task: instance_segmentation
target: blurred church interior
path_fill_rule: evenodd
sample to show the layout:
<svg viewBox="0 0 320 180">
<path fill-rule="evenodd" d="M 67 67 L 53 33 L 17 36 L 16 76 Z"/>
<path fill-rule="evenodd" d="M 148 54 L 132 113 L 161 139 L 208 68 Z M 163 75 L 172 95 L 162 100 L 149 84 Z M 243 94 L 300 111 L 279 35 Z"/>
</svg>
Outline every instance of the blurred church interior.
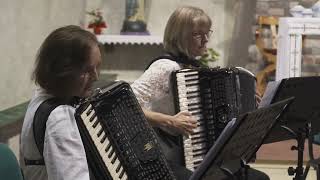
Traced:
<svg viewBox="0 0 320 180">
<path fill-rule="evenodd" d="M 92 18 L 87 12 L 99 9 L 106 25 L 97 35 L 103 54 L 103 60 L 100 78 L 97 85 L 116 80 L 123 80 L 131 83 L 140 76 L 151 59 L 162 53 L 162 39 L 165 25 L 171 13 L 178 7 L 182 5 L 190 5 L 202 8 L 213 20 L 213 35 L 208 44 L 209 47 L 219 54 L 218 58 L 208 63 L 209 67 L 222 67 L 241 66 L 254 73 L 257 79 L 257 89 L 262 97 L 268 83 L 275 80 L 279 32 L 279 19 L 284 17 L 293 18 L 291 11 L 295 6 L 300 5 L 306 8 L 311 8 L 318 1 L 314 0 L 181 0 L 146 0 L 144 4 L 144 18 L 146 25 L 147 33 L 138 35 L 123 34 L 123 25 L 126 14 L 125 0 L 44 0 L 0 0 L 0 22 L 1 32 L 0 37 L 1 57 L 0 76 L 1 82 L 0 95 L 0 143 L 7 143 L 19 160 L 19 135 L 26 107 L 35 85 L 31 82 L 30 77 L 33 67 L 33 63 L 39 46 L 49 32 L 61 26 L 71 24 L 78 25 L 94 33 L 93 28 L 87 28 Z M 296 165 L 297 157 L 296 151 L 291 151 L 291 146 L 295 144 L 294 139 L 270 144 L 263 145 L 257 153 L 255 162 L 249 165 L 267 173 L 271 179 L 292 179 L 287 173 L 287 167 Z M 301 76 L 320 76 L 320 36 L 314 35 L 306 35 L 302 37 L 301 62 L 303 66 Z M 307 179 L 316 179 L 316 172 L 311 168 Z M 314 147 L 315 155 L 320 155 L 320 147 L 315 142 Z M 306 151 L 304 161 L 308 160 L 308 155 Z M 311 17 L 316 19 L 320 17 Z"/>
</svg>

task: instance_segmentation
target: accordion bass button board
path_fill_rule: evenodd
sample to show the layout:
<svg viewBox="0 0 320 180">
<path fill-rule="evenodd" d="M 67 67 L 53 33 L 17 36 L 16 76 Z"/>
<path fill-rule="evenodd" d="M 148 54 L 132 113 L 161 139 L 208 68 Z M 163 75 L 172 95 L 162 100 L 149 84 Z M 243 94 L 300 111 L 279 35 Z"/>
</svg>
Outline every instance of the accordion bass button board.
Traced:
<svg viewBox="0 0 320 180">
<path fill-rule="evenodd" d="M 173 180 L 175 178 L 167 163 L 158 143 L 154 132 L 146 120 L 142 110 L 128 83 L 122 81 L 118 81 L 113 83 L 105 88 L 101 89 L 99 93 L 82 102 L 76 110 L 76 118 L 82 140 L 85 147 L 87 159 L 90 169 L 95 179 L 122 180 L 126 179 L 131 180 Z"/>
</svg>

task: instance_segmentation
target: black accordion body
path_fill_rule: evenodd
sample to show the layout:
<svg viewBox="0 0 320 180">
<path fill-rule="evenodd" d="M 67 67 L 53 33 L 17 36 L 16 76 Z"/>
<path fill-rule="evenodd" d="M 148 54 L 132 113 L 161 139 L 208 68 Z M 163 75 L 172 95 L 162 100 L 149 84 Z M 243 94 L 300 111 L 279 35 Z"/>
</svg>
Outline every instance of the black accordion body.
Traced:
<svg viewBox="0 0 320 180">
<path fill-rule="evenodd" d="M 114 179 L 143 180 L 169 180 L 174 179 L 173 174 L 169 168 L 157 142 L 155 134 L 148 123 L 138 102 L 131 89 L 130 85 L 122 81 L 118 81 L 101 90 L 100 92 L 82 103 L 76 110 L 76 118 L 80 133 L 85 149 L 89 167 L 95 179 L 105 179 L 110 180 Z"/>
<path fill-rule="evenodd" d="M 175 103 L 176 112 L 184 111 L 188 111 L 197 119 L 197 127 L 189 137 L 183 137 L 183 146 L 185 163 L 186 167 L 192 171 L 200 164 L 208 151 L 210 149 L 229 121 L 237 117 L 242 113 L 254 110 L 256 108 L 255 95 L 255 89 L 256 81 L 254 75 L 250 72 L 242 68 L 235 67 L 233 68 L 222 68 L 184 69 L 176 71 L 172 75 Z"/>
</svg>

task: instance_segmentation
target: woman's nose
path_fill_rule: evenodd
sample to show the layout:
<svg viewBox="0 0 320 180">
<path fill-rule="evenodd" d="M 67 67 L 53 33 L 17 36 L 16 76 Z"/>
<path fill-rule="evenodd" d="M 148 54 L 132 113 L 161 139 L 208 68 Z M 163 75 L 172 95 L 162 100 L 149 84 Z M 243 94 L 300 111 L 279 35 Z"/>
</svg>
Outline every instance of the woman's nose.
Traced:
<svg viewBox="0 0 320 180">
<path fill-rule="evenodd" d="M 208 42 L 209 40 L 209 35 L 205 34 L 204 35 L 202 38 L 203 43 L 204 42 Z"/>
<path fill-rule="evenodd" d="M 96 81 L 97 79 L 98 81 L 99 75 L 99 70 L 95 69 L 93 74 L 92 75 L 92 80 Z"/>
</svg>

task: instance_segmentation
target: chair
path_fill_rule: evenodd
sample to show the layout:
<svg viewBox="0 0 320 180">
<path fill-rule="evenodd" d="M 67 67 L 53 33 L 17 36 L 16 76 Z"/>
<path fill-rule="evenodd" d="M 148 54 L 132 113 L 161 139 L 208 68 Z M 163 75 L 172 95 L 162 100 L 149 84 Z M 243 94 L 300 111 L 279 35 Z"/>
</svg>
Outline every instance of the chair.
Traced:
<svg viewBox="0 0 320 180">
<path fill-rule="evenodd" d="M 23 178 L 21 170 L 17 160 L 14 154 L 9 147 L 5 144 L 0 143 L 0 175 L 1 179 L 12 180 L 23 180 Z"/>
<path fill-rule="evenodd" d="M 257 74 L 257 89 L 260 94 L 263 95 L 267 85 L 268 81 L 272 75 L 274 75 L 276 68 L 276 61 L 277 39 L 277 35 L 278 17 L 268 16 L 259 16 L 258 20 L 259 26 L 256 36 L 256 45 L 259 50 L 263 56 L 266 62 L 266 67 L 259 72 Z M 264 30 L 270 31 L 270 37 L 263 37 L 264 33 L 265 34 Z M 270 39 L 270 43 L 266 44 L 264 40 L 269 38 Z"/>
<path fill-rule="evenodd" d="M 317 137 L 314 132 L 310 131 L 309 133 L 308 140 L 308 148 L 309 160 L 306 165 L 304 176 L 305 177 L 307 176 L 310 168 L 312 167 L 316 172 L 316 174 L 317 180 L 320 180 L 320 157 L 315 157 L 314 154 L 314 147 L 319 148 L 319 142 L 315 141 L 318 139 L 316 139 Z"/>
</svg>

